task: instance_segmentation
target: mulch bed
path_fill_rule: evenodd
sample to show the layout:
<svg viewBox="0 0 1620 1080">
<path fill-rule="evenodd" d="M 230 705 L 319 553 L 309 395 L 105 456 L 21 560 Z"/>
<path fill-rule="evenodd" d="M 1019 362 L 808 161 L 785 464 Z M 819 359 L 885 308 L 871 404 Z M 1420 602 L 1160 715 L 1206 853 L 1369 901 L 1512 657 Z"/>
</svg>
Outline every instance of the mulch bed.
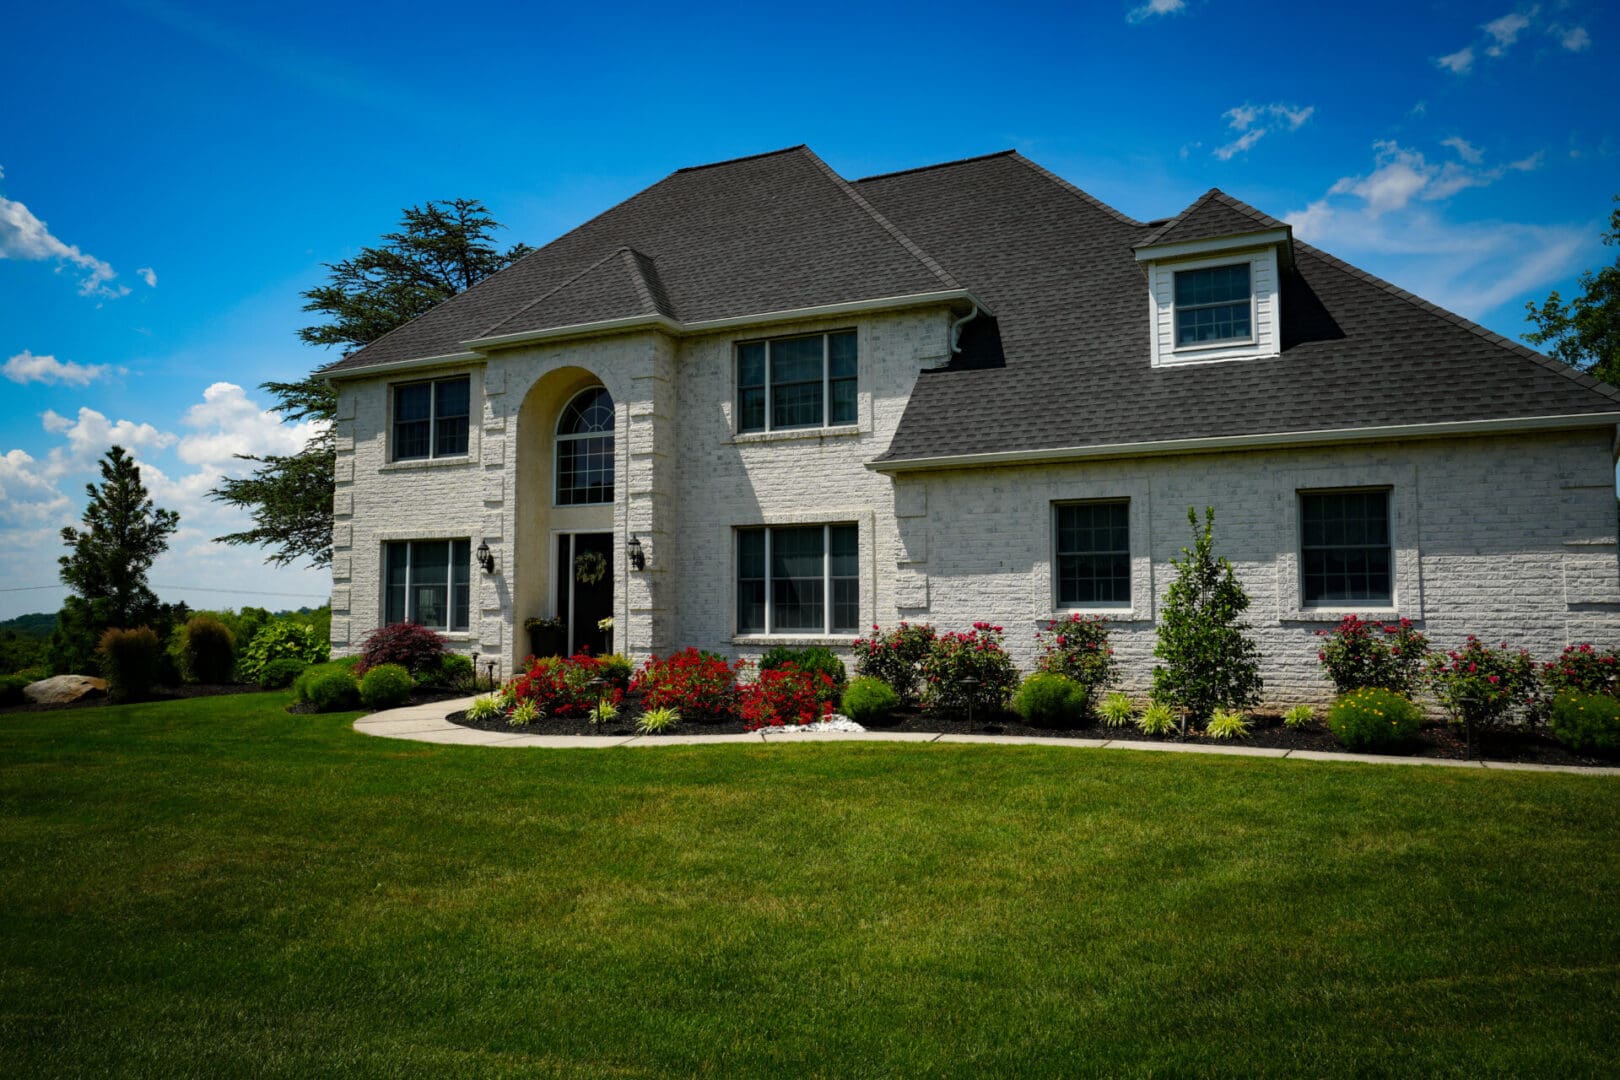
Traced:
<svg viewBox="0 0 1620 1080">
<path fill-rule="evenodd" d="M 259 687 L 251 684 L 185 684 L 177 687 L 159 687 L 141 699 L 140 703 L 174 701 L 195 698 L 260 692 Z M 45 712 L 105 707 L 113 704 L 103 695 L 96 695 L 73 702 L 42 704 L 28 702 L 0 707 L 0 713 Z"/>
<path fill-rule="evenodd" d="M 955 734 L 1001 734 L 1017 736 L 1102 739 L 1139 742 L 1173 742 L 1208 745 L 1237 745 L 1280 749 L 1346 752 L 1320 721 L 1299 729 L 1288 728 L 1277 715 L 1254 715 L 1251 738 L 1235 740 L 1215 740 L 1196 733 L 1187 736 L 1155 737 L 1142 734 L 1133 726 L 1111 728 L 1098 724 L 1072 729 L 1034 728 L 1010 713 L 993 718 L 990 723 L 977 716 L 971 724 L 966 718 L 944 717 L 915 710 L 901 710 L 892 715 L 893 722 L 873 731 Z M 1616 765 L 1616 758 L 1577 754 L 1548 737 L 1535 733 L 1505 732 L 1482 736 L 1477 756 L 1485 760 L 1556 765 Z M 628 736 L 636 734 L 632 717 L 637 711 L 633 706 L 621 709 L 620 719 L 602 727 L 593 726 L 585 718 L 549 718 L 515 729 L 502 716 L 489 721 L 471 721 L 460 710 L 447 716 L 452 723 L 479 730 L 542 735 L 599 735 Z M 1467 759 L 1467 752 L 1461 731 L 1445 724 L 1427 725 L 1416 742 L 1396 754 L 1418 758 Z M 712 723 L 683 722 L 674 734 L 727 734 L 747 731 L 741 720 Z"/>
</svg>

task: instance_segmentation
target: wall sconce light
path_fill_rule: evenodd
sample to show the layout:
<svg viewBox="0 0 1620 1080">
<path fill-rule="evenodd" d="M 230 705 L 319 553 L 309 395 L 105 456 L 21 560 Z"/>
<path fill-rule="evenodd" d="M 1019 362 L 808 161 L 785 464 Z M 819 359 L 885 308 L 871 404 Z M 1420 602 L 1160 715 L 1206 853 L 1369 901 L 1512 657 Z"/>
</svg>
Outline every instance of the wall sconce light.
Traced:
<svg viewBox="0 0 1620 1080">
<path fill-rule="evenodd" d="M 490 549 L 486 541 L 481 541 L 475 553 L 475 560 L 486 574 L 493 574 L 495 567 L 495 562 Z"/>
<path fill-rule="evenodd" d="M 645 569 L 645 557 L 641 543 L 633 533 L 628 540 L 626 546 L 627 556 L 632 569 L 639 571 Z"/>
</svg>

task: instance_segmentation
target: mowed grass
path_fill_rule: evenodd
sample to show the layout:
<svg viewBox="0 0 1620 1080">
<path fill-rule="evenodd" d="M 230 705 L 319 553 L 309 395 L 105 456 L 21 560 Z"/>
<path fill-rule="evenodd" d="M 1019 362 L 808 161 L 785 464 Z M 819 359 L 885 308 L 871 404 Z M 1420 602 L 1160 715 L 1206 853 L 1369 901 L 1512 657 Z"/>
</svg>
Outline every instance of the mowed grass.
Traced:
<svg viewBox="0 0 1620 1080">
<path fill-rule="evenodd" d="M 294 717 L 277 694 L 0 718 L 0 1075 L 607 1076 L 1592 1075 L 1611 1069 L 1620 994 L 1620 779 L 1020 747 L 877 744 L 546 751 L 425 746 L 356 734 L 348 716 Z"/>
</svg>

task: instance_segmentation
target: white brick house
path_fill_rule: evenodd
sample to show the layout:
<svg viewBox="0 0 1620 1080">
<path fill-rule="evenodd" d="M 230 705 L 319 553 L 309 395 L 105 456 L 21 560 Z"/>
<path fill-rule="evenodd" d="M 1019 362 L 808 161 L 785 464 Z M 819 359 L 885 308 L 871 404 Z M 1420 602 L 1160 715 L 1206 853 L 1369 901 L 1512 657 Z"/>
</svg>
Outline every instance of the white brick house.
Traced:
<svg viewBox="0 0 1620 1080">
<path fill-rule="evenodd" d="M 529 651 L 525 618 L 565 615 L 572 645 L 600 646 L 596 620 L 612 615 L 617 648 L 637 658 L 686 646 L 751 656 L 780 641 L 847 645 L 865 627 L 908 619 L 958 629 L 980 619 L 1003 625 L 1016 660 L 1030 667 L 1036 629 L 1072 610 L 1111 616 L 1128 689 L 1145 690 L 1170 559 L 1188 540 L 1187 507 L 1216 507 L 1218 549 L 1233 561 L 1254 602 L 1250 613 L 1273 702 L 1324 697 L 1311 634 L 1349 612 L 1415 618 L 1440 645 L 1471 632 L 1552 654 L 1569 641 L 1614 639 L 1620 623 L 1613 460 L 1620 394 L 1293 240 L 1286 226 L 1215 191 L 1167 221 L 1136 223 L 1013 153 L 847 183 L 804 147 L 679 172 L 328 369 L 338 397 L 333 651 L 350 653 L 373 627 L 405 617 L 426 623 L 510 673 Z"/>
</svg>

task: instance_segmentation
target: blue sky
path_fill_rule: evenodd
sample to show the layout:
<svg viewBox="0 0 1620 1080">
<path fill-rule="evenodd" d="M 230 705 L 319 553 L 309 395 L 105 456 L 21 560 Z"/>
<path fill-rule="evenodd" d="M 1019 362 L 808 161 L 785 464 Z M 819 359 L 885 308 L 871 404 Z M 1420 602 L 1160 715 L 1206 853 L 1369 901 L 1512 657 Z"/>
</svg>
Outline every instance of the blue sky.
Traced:
<svg viewBox="0 0 1620 1080">
<path fill-rule="evenodd" d="M 8 102 L 0 120 L 0 590 L 55 584 L 59 527 L 78 518 L 95 460 L 114 440 L 134 449 L 160 504 L 182 512 L 182 534 L 151 575 L 161 596 L 203 606 L 293 606 L 327 592 L 324 573 L 263 567 L 260 553 L 209 542 L 243 522 L 204 497 L 238 452 L 293 451 L 307 433 L 278 423 L 258 383 L 298 377 L 334 356 L 299 345 L 300 292 L 323 279 L 322 263 L 342 259 L 395 225 L 400 207 L 434 198 L 481 197 L 516 239 L 539 245 L 679 167 L 805 142 L 849 178 L 1013 147 L 1139 219 L 1171 215 L 1214 185 L 1294 223 L 1300 236 L 1511 337 L 1524 333 L 1523 306 L 1605 258 L 1597 237 L 1620 182 L 1620 139 L 1612 106 L 1620 14 L 1604 3 L 1261 4 L 1200 0 L 1013 5 L 616 5 L 208 4 L 178 0 L 66 3 L 17 5 L 7 16 Z M 0 592 L 0 616 L 59 607 L 61 589 Z"/>
</svg>

